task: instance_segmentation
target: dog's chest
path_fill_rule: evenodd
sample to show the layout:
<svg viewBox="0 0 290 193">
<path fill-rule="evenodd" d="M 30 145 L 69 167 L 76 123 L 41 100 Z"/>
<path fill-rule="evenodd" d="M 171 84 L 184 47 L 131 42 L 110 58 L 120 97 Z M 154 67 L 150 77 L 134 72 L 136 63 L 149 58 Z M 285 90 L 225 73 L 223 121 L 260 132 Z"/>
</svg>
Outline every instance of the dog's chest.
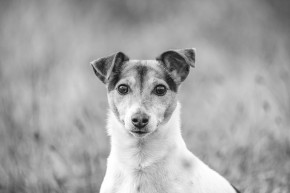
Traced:
<svg viewBox="0 0 290 193">
<path fill-rule="evenodd" d="M 182 176 L 181 172 L 172 167 L 170 171 L 167 169 L 171 167 L 169 167 L 156 166 L 158 165 L 147 168 L 137 168 L 124 178 L 120 185 L 118 189 L 118 193 L 160 193 L 164 192 L 169 193 L 183 192 L 189 190 L 192 185 L 190 182 L 189 176 L 185 177 L 184 172 Z"/>
</svg>

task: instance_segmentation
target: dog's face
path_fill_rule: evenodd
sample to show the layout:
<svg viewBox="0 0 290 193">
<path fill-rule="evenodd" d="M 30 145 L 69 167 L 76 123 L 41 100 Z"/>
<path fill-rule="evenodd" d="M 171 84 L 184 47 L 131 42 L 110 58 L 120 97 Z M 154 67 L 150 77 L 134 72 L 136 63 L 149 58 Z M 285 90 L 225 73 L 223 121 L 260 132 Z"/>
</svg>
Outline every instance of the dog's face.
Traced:
<svg viewBox="0 0 290 193">
<path fill-rule="evenodd" d="M 170 117 L 176 105 L 176 97 L 177 85 L 164 69 L 159 65 L 157 61 L 129 61 L 124 64 L 120 73 L 116 76 L 114 78 L 119 80 L 111 80 L 108 84 L 108 97 L 110 106 L 121 123 L 124 124 L 125 128 L 134 135 L 141 136 L 155 131 L 158 126 L 165 123 Z"/>
<path fill-rule="evenodd" d="M 131 60 L 124 54 L 120 52 L 111 56 L 99 59 L 91 63 L 97 76 L 107 85 L 109 103 L 110 107 L 121 124 L 123 124 L 126 131 L 136 137 L 143 137 L 157 130 L 160 125 L 167 123 L 175 109 L 177 103 L 176 96 L 178 88 L 182 81 L 184 81 L 189 72 L 190 66 L 194 66 L 195 56 L 195 49 L 184 49 L 186 50 L 168 51 L 162 54 L 155 60 Z"/>
</svg>

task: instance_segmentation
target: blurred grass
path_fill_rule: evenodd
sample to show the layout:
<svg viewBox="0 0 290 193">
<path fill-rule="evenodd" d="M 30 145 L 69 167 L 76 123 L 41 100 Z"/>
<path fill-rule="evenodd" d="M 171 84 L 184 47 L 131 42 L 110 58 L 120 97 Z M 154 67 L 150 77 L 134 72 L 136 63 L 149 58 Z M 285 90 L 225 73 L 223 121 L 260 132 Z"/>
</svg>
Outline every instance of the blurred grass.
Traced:
<svg viewBox="0 0 290 193">
<path fill-rule="evenodd" d="M 167 49 L 174 48 L 197 47 L 197 66 L 182 87 L 179 97 L 183 106 L 182 111 L 183 136 L 190 149 L 203 160 L 223 175 L 244 192 L 265 193 L 285 193 L 290 191 L 290 133 L 289 129 L 290 105 L 290 75 L 289 54 L 290 48 L 289 31 L 289 3 L 285 1 L 274 2 L 266 0 L 246 1 L 230 0 L 184 1 L 163 0 L 135 1 L 131 0 L 85 1 L 0 1 L 0 177 L 0 192 L 35 192 L 39 193 L 54 192 L 97 192 L 99 188 L 105 172 L 106 158 L 109 152 L 109 142 L 105 129 L 107 101 L 104 86 L 97 80 L 88 64 L 93 59 L 121 50 L 133 58 L 151 59 Z"/>
</svg>

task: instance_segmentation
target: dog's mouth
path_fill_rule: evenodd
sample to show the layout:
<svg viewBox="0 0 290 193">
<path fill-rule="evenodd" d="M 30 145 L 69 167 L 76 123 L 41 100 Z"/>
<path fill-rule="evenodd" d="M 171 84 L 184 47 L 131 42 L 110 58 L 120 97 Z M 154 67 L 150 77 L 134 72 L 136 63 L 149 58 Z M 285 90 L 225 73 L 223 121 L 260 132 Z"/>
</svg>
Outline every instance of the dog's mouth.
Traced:
<svg viewBox="0 0 290 193">
<path fill-rule="evenodd" d="M 140 136 L 144 136 L 150 132 L 146 130 L 133 129 L 129 132 L 135 136 L 142 137 Z"/>
</svg>

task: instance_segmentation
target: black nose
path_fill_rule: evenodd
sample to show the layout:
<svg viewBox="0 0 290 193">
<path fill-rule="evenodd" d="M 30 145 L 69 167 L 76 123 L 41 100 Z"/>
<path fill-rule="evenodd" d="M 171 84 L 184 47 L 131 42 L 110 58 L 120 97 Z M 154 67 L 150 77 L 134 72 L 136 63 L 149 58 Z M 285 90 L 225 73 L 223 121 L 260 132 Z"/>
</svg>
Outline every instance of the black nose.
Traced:
<svg viewBox="0 0 290 193">
<path fill-rule="evenodd" d="M 132 124 L 136 127 L 140 129 L 144 127 L 148 124 L 149 120 L 149 116 L 143 113 L 136 113 L 138 114 L 134 114 L 131 119 L 132 120 Z"/>
</svg>

